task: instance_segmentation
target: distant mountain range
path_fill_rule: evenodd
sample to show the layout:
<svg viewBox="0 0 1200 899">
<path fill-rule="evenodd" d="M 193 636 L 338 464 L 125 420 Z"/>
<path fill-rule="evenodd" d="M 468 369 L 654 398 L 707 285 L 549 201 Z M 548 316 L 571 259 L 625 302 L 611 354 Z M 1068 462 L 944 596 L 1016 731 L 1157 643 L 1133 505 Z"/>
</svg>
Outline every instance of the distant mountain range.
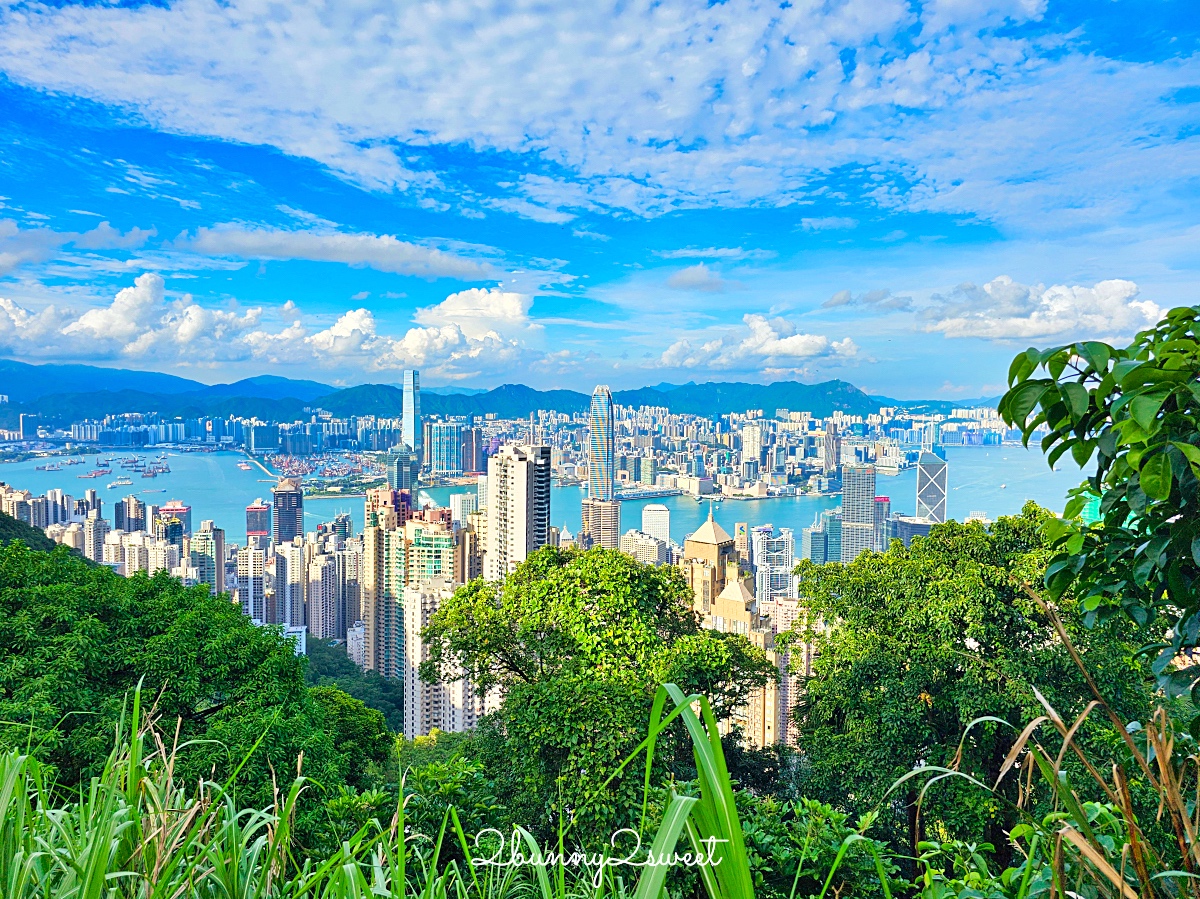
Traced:
<svg viewBox="0 0 1200 899">
<path fill-rule="evenodd" d="M 0 359 L 0 394 L 8 395 L 10 402 L 0 406 L 0 427 L 12 427 L 19 413 L 36 413 L 49 423 L 58 424 L 122 412 L 153 412 L 170 417 L 228 416 L 233 414 L 285 421 L 303 416 L 305 408 L 319 407 L 339 416 L 370 414 L 392 417 L 402 414 L 403 389 L 389 384 L 368 384 L 342 389 L 313 381 L 262 375 L 228 384 L 208 385 L 171 375 L 78 365 L 33 365 Z M 947 413 L 954 407 L 995 403 L 995 399 L 908 401 L 868 395 L 847 381 L 833 380 L 816 384 L 782 381 L 766 385 L 737 382 L 665 384 L 613 393 L 618 405 L 664 407 L 675 413 L 709 415 L 719 411 L 758 409 L 773 417 L 780 409 L 809 411 L 822 418 L 836 411 L 857 415 L 870 415 L 883 406 L 900 406 L 919 411 Z M 588 410 L 591 395 L 568 390 L 539 391 L 521 384 L 508 384 L 486 391 L 461 388 L 435 388 L 422 390 L 422 413 L 451 416 L 494 414 L 502 418 L 521 418 L 542 408 L 569 414 Z"/>
</svg>

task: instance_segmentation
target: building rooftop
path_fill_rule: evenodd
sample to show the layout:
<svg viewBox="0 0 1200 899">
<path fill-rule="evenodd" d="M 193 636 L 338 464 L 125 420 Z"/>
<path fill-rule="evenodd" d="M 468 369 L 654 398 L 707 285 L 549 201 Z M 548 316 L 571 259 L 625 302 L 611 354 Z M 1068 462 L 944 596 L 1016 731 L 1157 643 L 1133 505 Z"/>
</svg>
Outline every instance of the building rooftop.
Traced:
<svg viewBox="0 0 1200 899">
<path fill-rule="evenodd" d="M 693 542 L 714 545 L 732 542 L 733 538 L 714 520 L 712 508 L 710 504 L 709 516 L 699 529 L 687 538 L 687 542 Z"/>
</svg>

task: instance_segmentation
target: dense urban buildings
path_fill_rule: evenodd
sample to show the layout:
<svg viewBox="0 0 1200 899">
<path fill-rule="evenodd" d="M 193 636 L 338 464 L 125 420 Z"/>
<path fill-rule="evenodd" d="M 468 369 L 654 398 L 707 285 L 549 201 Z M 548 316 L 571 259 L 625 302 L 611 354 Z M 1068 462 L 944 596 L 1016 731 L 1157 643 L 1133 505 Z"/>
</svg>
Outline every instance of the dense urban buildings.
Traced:
<svg viewBox="0 0 1200 899">
<path fill-rule="evenodd" d="M 664 408 L 618 406 L 607 386 L 597 386 L 585 411 L 541 411 L 522 417 L 422 415 L 419 372 L 404 372 L 401 417 L 336 416 L 315 408 L 306 420 L 280 423 L 241 418 L 158 421 L 154 416 L 115 416 L 73 424 L 70 439 L 111 447 L 132 475 L 167 463 L 138 456 L 138 448 L 169 445 L 188 451 L 240 448 L 251 457 L 238 466 L 281 472 L 268 502 L 260 498 L 245 506 L 246 546 L 233 545 L 209 515 L 193 531 L 192 514 L 206 515 L 204 496 L 189 495 L 157 506 L 135 494 L 111 500 L 111 521 L 95 488 L 76 498 L 57 488 L 41 495 L 0 484 L 0 509 L 125 576 L 161 571 L 230 596 L 256 624 L 279 626 L 303 652 L 308 637 L 334 641 L 360 666 L 405 681 L 405 734 L 471 728 L 485 706 L 467 682 L 423 683 L 416 672 L 425 655 L 419 632 L 456 586 L 480 577 L 499 581 L 542 545 L 619 550 L 646 564 L 677 566 L 690 589 L 692 605 L 703 626 L 745 636 L 780 667 L 779 683 L 750 695 L 732 719 L 754 746 L 796 737 L 788 721 L 811 667 L 811 647 L 795 645 L 776 653 L 775 636 L 803 621 L 805 597 L 797 595 L 796 562 L 850 562 L 864 552 L 885 551 L 893 539 L 908 545 L 947 517 L 947 472 L 942 445 L 994 445 L 1013 438 L 989 409 L 963 409 L 949 416 L 913 414 L 899 407 L 863 417 L 834 412 L 823 418 L 802 410 L 713 410 L 710 415 L 675 414 Z M 659 497 L 735 503 L 740 513 L 732 536 L 710 515 L 693 533 L 672 535 L 672 510 Z M 361 533 L 345 513 L 306 527 L 304 494 L 332 483 L 364 498 Z M 809 526 L 776 528 L 764 522 L 759 499 L 818 496 L 826 505 Z M 551 481 L 585 488 L 578 535 L 552 526 Z M 916 495 L 877 495 L 878 479 L 916 468 Z M 447 509 L 430 505 L 425 489 L 448 486 Z M 622 505 L 642 500 L 641 518 L 622 525 Z M 95 476 L 110 476 L 98 454 Z"/>
</svg>

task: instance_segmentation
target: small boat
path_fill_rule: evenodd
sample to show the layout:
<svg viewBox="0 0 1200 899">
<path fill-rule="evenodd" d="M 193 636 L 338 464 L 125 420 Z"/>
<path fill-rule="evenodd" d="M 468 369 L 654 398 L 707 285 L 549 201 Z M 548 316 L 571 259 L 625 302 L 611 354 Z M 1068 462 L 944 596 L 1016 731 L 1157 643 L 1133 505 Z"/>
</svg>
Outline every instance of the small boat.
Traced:
<svg viewBox="0 0 1200 899">
<path fill-rule="evenodd" d="M 238 468 L 245 471 L 248 471 L 252 469 L 252 467 L 249 463 L 245 462 L 240 462 L 236 464 Z"/>
<path fill-rule="evenodd" d="M 143 478 L 153 478 L 157 476 L 157 471 L 150 469 L 143 472 L 142 475 Z"/>
<path fill-rule="evenodd" d="M 1001 484 L 1000 487 L 1000 489 L 1006 489 L 1007 484 Z"/>
<path fill-rule="evenodd" d="M 133 484 L 132 479 L 126 476 L 120 476 L 115 481 L 108 484 L 108 489 L 110 489 L 121 486 L 128 486 Z"/>
</svg>

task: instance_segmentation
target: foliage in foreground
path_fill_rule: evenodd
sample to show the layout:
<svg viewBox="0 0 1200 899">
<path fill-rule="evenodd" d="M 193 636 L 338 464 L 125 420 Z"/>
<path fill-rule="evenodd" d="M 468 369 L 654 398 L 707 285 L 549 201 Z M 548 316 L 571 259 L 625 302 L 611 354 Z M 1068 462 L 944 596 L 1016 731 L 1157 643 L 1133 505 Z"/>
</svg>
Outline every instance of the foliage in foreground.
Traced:
<svg viewBox="0 0 1200 899">
<path fill-rule="evenodd" d="M 1029 503 L 1021 515 L 1001 518 L 992 525 L 945 523 L 906 549 L 897 540 L 886 554 L 865 554 L 851 564 L 818 566 L 806 561 L 797 569 L 813 625 L 791 637 L 811 641 L 818 655 L 797 714 L 800 752 L 805 764 L 800 790 L 851 814 L 880 807 L 882 831 L 913 855 L 926 833 L 993 844 L 1003 865 L 1014 858 L 1006 833 L 1020 822 L 1015 783 L 1005 784 L 1000 801 L 953 780 L 928 794 L 919 823 L 915 807 L 920 782 L 889 794 L 893 783 L 917 765 L 948 766 L 957 759 L 958 770 L 993 784 L 1009 751 L 1013 730 L 1041 713 L 1039 692 L 1067 714 L 1077 714 L 1089 699 L 1086 683 L 1043 611 L 1023 588 L 1041 575 L 1048 552 L 1042 528 L 1051 515 Z M 1084 628 L 1078 604 L 1065 597 L 1058 610 L 1123 721 L 1144 719 L 1151 705 L 1146 673 L 1130 659 L 1139 642 L 1135 626 L 1119 619 L 1091 630 Z M 1088 723 L 1076 737 L 1106 766 L 1115 747 L 1109 729 Z M 962 737 L 973 719 L 990 718 L 973 729 L 968 740 Z"/>
<path fill-rule="evenodd" d="M 1014 359 L 1009 372 L 1010 389 L 1001 400 L 998 412 L 1011 424 L 1022 429 L 1026 443 L 1043 425 L 1050 430 L 1040 443 L 1051 465 L 1069 451 L 1080 466 L 1095 465 L 1094 474 L 1072 494 L 1061 522 L 1050 530 L 1056 551 L 1045 572 L 1045 588 L 1052 599 L 1074 591 L 1094 618 L 1102 618 L 1122 610 L 1141 624 L 1158 623 L 1156 636 L 1162 640 L 1154 669 L 1170 692 L 1182 694 L 1200 681 L 1200 664 L 1176 665 L 1177 660 L 1200 645 L 1200 324 L 1200 306 L 1174 308 L 1154 328 L 1141 332 L 1128 347 L 1118 348 L 1094 340 L 1041 350 L 1031 348 Z M 1076 520 L 1088 503 L 1099 503 L 1099 520 L 1089 524 Z"/>
<path fill-rule="evenodd" d="M 240 806 L 226 784 L 203 780 L 198 789 L 177 777 L 178 761 L 187 748 L 168 747 L 158 732 L 141 726 L 140 695 L 134 697 L 127 738 L 118 730 L 118 749 L 76 795 L 60 790 L 51 771 L 34 758 L 14 750 L 0 755 L 0 879 L 6 898 L 63 897 L 124 899 L 160 897 L 328 897 L 501 897 L 533 894 L 545 899 L 606 895 L 651 899 L 660 895 L 673 865 L 600 866 L 596 883 L 589 879 L 597 870 L 547 862 L 530 834 L 517 833 L 514 849 L 543 864 L 508 867 L 472 865 L 479 856 L 453 811 L 444 816 L 436 832 L 410 835 L 405 802 L 393 807 L 388 817 L 372 818 L 323 856 L 295 854 L 293 822 L 300 796 L 313 785 L 300 777 L 263 812 Z M 656 825 L 643 827 L 651 855 L 637 854 L 637 860 L 670 858 L 678 848 L 714 862 L 692 871 L 710 899 L 753 899 L 754 888 L 746 846 L 721 749 L 717 723 L 706 700 L 669 685 L 656 694 L 648 735 L 624 765 L 649 769 L 658 736 L 675 721 L 685 728 L 692 745 L 698 778 L 683 792 L 670 791 Z M 445 841 L 457 841 L 463 854 L 463 863 L 435 864 Z"/>
<path fill-rule="evenodd" d="M 380 716 L 352 698 L 326 688 L 314 695 L 304 684 L 303 661 L 275 628 L 256 627 L 227 596 L 213 597 L 206 586 L 187 588 L 165 573 L 123 579 L 105 567 L 92 565 L 63 547 L 45 554 L 15 543 L 0 549 L 0 746 L 22 747 L 55 770 L 55 781 L 65 786 L 85 783 L 104 768 L 128 693 L 140 683 L 160 719 L 179 723 L 169 739 L 191 746 L 177 760 L 175 775 L 183 781 L 229 778 L 238 802 L 253 808 L 269 804 L 279 781 L 290 779 L 302 755 L 304 771 L 330 796 L 348 782 L 360 786 L 369 764 L 384 765 L 390 745 Z M 317 805 L 307 795 L 301 809 L 311 818 Z"/>
<path fill-rule="evenodd" d="M 692 593 L 677 568 L 645 565 L 616 550 L 595 549 L 585 552 L 544 547 L 523 563 L 500 585 L 477 580 L 461 588 L 440 607 L 424 633 L 431 657 L 421 670 L 427 679 L 453 679 L 464 671 L 481 691 L 501 686 L 505 697 L 499 710 L 484 720 L 471 743 L 470 755 L 487 770 L 506 823 L 518 823 L 549 839 L 564 817 L 594 836 L 636 824 L 642 783 L 628 773 L 608 783 L 608 776 L 640 741 L 657 685 L 668 682 L 709 697 L 720 719 L 776 674 L 774 666 L 743 636 L 702 629 L 692 607 Z M 678 728 L 660 741 L 651 780 L 656 785 L 694 777 L 686 737 Z"/>
</svg>

